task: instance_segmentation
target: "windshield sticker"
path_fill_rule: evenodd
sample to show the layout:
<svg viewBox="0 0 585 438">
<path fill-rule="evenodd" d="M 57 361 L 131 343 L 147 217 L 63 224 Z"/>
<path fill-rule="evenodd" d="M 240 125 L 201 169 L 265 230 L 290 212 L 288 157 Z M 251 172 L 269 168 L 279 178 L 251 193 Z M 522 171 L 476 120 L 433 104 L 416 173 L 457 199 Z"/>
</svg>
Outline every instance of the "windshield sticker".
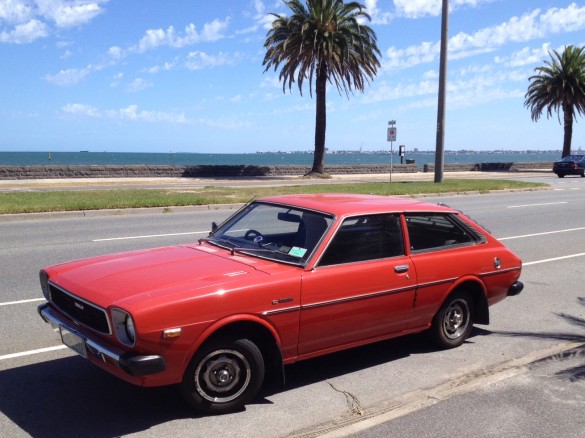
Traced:
<svg viewBox="0 0 585 438">
<path fill-rule="evenodd" d="M 288 253 L 289 255 L 301 258 L 304 256 L 308 249 L 296 247 L 292 247 Z"/>
</svg>

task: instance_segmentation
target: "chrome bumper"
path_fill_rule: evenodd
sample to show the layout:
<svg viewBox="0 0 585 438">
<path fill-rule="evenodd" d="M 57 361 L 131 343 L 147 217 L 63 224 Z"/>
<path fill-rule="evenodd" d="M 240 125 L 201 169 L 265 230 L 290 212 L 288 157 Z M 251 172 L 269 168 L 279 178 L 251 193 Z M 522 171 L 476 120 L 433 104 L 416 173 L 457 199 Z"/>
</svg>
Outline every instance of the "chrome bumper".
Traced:
<svg viewBox="0 0 585 438">
<path fill-rule="evenodd" d="M 71 323 L 56 312 L 46 303 L 38 306 L 38 312 L 44 321 L 52 325 L 55 330 L 65 330 L 80 338 L 83 342 L 86 348 L 87 354 L 99 359 L 105 364 L 112 363 L 123 370 L 131 376 L 143 376 L 164 371 L 166 367 L 165 362 L 163 357 L 158 355 L 135 355 L 105 343 L 97 337 L 91 337 L 82 333 L 77 329 L 73 327 Z"/>
</svg>

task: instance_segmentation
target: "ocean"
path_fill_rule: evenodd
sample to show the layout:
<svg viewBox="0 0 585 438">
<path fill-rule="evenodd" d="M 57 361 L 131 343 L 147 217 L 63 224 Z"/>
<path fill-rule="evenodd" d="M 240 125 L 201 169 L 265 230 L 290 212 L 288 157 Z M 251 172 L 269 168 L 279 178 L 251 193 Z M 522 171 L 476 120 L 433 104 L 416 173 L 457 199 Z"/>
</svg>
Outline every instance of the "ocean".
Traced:
<svg viewBox="0 0 585 438">
<path fill-rule="evenodd" d="M 248 165 L 261 166 L 298 165 L 311 166 L 313 158 L 312 153 L 297 152 L 293 153 L 278 152 L 265 153 L 222 154 L 200 153 L 138 153 L 116 152 L 0 152 L 0 166 L 66 165 L 175 165 L 179 166 L 200 165 Z M 561 159 L 561 151 L 505 151 L 475 152 L 468 151 L 464 152 L 445 152 L 444 162 L 448 164 L 463 163 L 540 162 L 552 162 Z M 325 165 L 365 165 L 390 164 L 391 158 L 390 153 L 374 152 L 328 152 L 325 157 Z M 434 152 L 406 152 L 403 160 L 413 160 L 416 165 L 421 167 L 425 164 L 435 164 Z M 397 165 L 402 161 L 396 152 L 392 157 L 392 162 Z"/>
</svg>

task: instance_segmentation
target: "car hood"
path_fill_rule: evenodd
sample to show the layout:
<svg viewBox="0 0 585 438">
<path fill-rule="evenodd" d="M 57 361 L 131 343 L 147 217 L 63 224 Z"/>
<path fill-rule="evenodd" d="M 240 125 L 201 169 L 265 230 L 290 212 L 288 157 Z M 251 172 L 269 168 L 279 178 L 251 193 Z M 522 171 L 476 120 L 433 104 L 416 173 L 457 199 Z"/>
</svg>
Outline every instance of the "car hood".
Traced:
<svg viewBox="0 0 585 438">
<path fill-rule="evenodd" d="M 261 282 L 266 276 L 288 267 L 254 258 L 235 255 L 230 255 L 225 251 L 205 246 L 187 245 L 121 253 L 67 263 L 46 269 L 51 282 L 72 294 L 103 307 L 118 305 L 123 301 L 132 301 L 151 298 L 157 295 L 182 293 L 187 294 L 192 298 L 202 294 L 206 294 L 234 283 Z"/>
</svg>

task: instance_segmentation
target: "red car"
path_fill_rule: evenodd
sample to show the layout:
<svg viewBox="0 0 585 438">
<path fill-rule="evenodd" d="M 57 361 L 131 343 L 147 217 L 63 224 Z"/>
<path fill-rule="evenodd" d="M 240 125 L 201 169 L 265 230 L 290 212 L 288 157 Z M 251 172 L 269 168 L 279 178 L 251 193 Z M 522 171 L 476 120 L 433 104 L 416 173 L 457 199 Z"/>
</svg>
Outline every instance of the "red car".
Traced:
<svg viewBox="0 0 585 438">
<path fill-rule="evenodd" d="M 223 413 L 243 408 L 257 394 L 269 368 L 282 373 L 283 365 L 352 347 L 427 330 L 439 348 L 452 348 L 463 344 L 474 323 L 489 324 L 489 306 L 521 291 L 521 260 L 476 223 L 451 208 L 410 199 L 341 194 L 272 196 L 246 205 L 204 238 L 193 244 L 115 254 L 48 267 L 39 272 L 42 290 L 48 302 L 39 307 L 40 316 L 60 331 L 62 342 L 101 368 L 126 381 L 142 386 L 179 385 L 186 400 L 195 408 L 206 413 Z"/>
</svg>

